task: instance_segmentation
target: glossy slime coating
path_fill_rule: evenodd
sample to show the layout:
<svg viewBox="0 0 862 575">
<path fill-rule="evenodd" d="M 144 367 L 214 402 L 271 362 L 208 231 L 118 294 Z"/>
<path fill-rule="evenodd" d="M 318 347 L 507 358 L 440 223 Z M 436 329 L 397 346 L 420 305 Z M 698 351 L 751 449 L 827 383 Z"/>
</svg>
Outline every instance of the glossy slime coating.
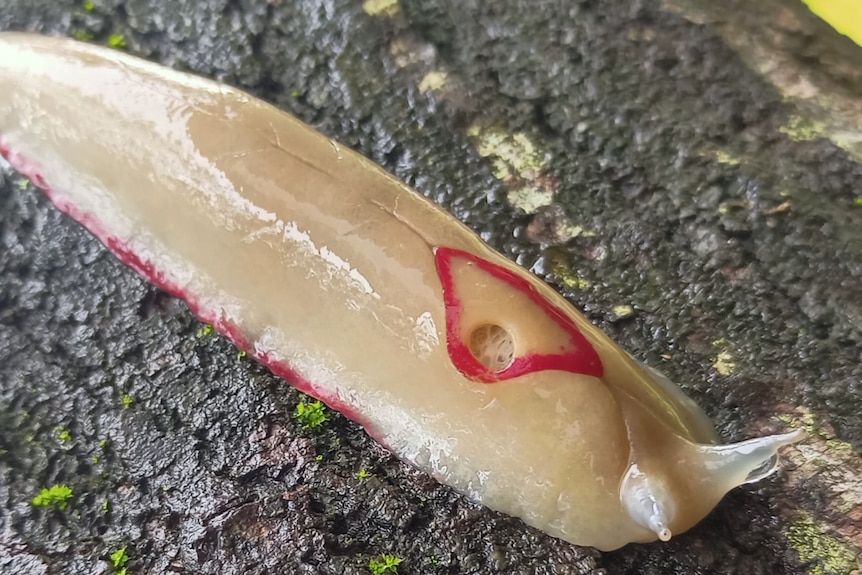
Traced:
<svg viewBox="0 0 862 575">
<path fill-rule="evenodd" d="M 779 446 L 801 439 L 798 432 L 721 446 L 709 421 L 696 405 L 663 376 L 637 363 L 545 284 L 490 248 L 465 226 L 372 163 L 275 108 L 240 91 L 109 50 L 62 39 L 7 33 L 0 35 L 0 153 L 125 262 L 165 290 L 185 299 L 196 313 L 293 384 L 361 423 L 371 435 L 401 457 L 475 500 L 571 542 L 610 550 L 631 542 L 652 541 L 688 529 L 706 515 L 729 489 L 773 471 Z M 500 365 L 485 362 L 476 345 Z M 487 339 L 474 339 L 490 326 Z"/>
</svg>

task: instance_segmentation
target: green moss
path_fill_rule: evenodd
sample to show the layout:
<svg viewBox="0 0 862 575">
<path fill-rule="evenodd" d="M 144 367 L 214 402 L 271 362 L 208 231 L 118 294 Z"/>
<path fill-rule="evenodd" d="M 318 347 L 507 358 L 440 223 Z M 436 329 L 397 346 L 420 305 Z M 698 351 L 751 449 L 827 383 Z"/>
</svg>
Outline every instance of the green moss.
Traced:
<svg viewBox="0 0 862 575">
<path fill-rule="evenodd" d="M 84 11 L 89 13 L 94 11 L 95 7 L 95 3 L 89 0 L 85 0 L 83 3 L 82 7 Z"/>
<path fill-rule="evenodd" d="M 237 360 L 242 360 L 247 357 L 247 352 L 243 350 L 239 350 L 237 354 Z"/>
<path fill-rule="evenodd" d="M 72 490 L 68 485 L 58 484 L 48 488 L 42 488 L 39 494 L 31 500 L 32 507 L 52 507 L 62 511 L 66 509 L 73 494 Z"/>
<path fill-rule="evenodd" d="M 107 500 L 104 500 L 101 506 L 101 510 L 103 514 L 108 514 L 111 510 L 111 506 L 110 501 L 106 499 Z"/>
<path fill-rule="evenodd" d="M 366 479 L 372 476 L 372 473 L 368 471 L 369 470 L 362 468 L 356 475 L 356 477 L 360 479 Z"/>
<path fill-rule="evenodd" d="M 297 406 L 294 412 L 294 416 L 304 429 L 314 429 L 319 427 L 327 421 L 328 417 L 326 413 L 324 404 L 320 401 L 316 401 L 308 402 L 303 399 Z"/>
<path fill-rule="evenodd" d="M 121 397 L 121 402 L 124 408 L 128 409 L 132 404 L 133 402 L 133 398 L 129 395 L 124 393 Z"/>
<path fill-rule="evenodd" d="M 368 565 L 372 575 L 376 575 L 397 574 L 397 567 L 403 560 L 396 556 L 389 554 L 383 554 L 370 559 Z"/>
<path fill-rule="evenodd" d="M 126 42 L 125 37 L 121 35 L 113 34 L 108 37 L 107 41 L 107 45 L 112 48 L 117 49 L 126 49 Z"/>
<path fill-rule="evenodd" d="M 93 40 L 94 36 L 91 32 L 87 31 L 75 31 L 72 35 L 73 38 L 79 41 L 88 42 Z"/>
<path fill-rule="evenodd" d="M 104 452 L 108 444 L 108 440 L 103 438 L 98 444 L 98 449 L 103 452 Z M 94 465 L 101 461 L 102 454 L 96 454 L 91 457 L 91 461 Z"/>
<path fill-rule="evenodd" d="M 72 438 L 71 433 L 67 429 L 62 426 L 55 427 L 55 431 L 59 440 L 63 443 L 67 443 L 71 442 Z"/>
<path fill-rule="evenodd" d="M 591 283 L 586 279 L 575 275 L 569 267 L 562 260 L 554 258 L 552 265 L 552 272 L 555 278 L 563 284 L 567 288 L 581 291 L 590 287 Z"/>
<path fill-rule="evenodd" d="M 203 339 L 207 338 L 213 334 L 213 326 L 210 324 L 205 324 L 198 329 L 196 334 L 198 339 Z"/>
<path fill-rule="evenodd" d="M 804 514 L 798 521 L 791 525 L 787 532 L 787 538 L 790 545 L 799 555 L 800 560 L 808 566 L 808 575 L 846 575 L 858 568 L 853 549 L 846 543 L 836 538 L 826 534 L 820 529 L 810 515 Z"/>
<path fill-rule="evenodd" d="M 855 206 L 859 206 L 862 207 L 862 196 L 855 198 L 854 203 Z"/>
<path fill-rule="evenodd" d="M 129 557 L 126 550 L 126 546 L 111 553 L 110 557 L 114 570 L 117 575 L 126 575 L 127 571 L 125 567 L 129 560 Z"/>
</svg>

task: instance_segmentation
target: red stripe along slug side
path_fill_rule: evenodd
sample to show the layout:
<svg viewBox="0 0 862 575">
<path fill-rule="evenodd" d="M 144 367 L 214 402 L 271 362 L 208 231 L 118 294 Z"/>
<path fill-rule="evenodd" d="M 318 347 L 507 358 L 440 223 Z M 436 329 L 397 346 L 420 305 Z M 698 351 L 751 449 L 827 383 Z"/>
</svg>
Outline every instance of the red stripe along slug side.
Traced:
<svg viewBox="0 0 862 575">
<path fill-rule="evenodd" d="M 373 163 L 277 109 L 238 90 L 107 49 L 63 39 L 5 32 L 0 35 L 0 154 L 47 193 L 56 206 L 80 222 L 123 261 L 163 289 L 186 300 L 193 311 L 292 384 L 351 417 L 394 453 L 470 498 L 570 542 L 610 550 L 629 543 L 665 539 L 694 525 L 733 487 L 766 476 L 775 468 L 777 448 L 802 438 L 800 431 L 722 446 L 705 414 L 666 378 L 635 361 L 548 286 L 489 247 L 464 225 Z"/>
</svg>

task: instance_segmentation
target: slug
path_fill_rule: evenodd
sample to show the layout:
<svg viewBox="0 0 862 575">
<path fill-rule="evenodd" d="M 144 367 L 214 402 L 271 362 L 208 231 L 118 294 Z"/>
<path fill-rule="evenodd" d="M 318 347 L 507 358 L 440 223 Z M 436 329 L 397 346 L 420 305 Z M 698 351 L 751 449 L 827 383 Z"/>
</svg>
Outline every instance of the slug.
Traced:
<svg viewBox="0 0 862 575">
<path fill-rule="evenodd" d="M 473 500 L 575 544 L 611 550 L 632 542 L 664 541 L 698 523 L 733 487 L 764 478 L 776 468 L 778 448 L 802 439 L 799 431 L 722 445 L 706 415 L 669 380 L 630 357 L 551 288 L 485 244 L 475 233 L 380 167 L 265 102 L 223 84 L 175 71 L 119 52 L 69 40 L 5 32 L 0 35 L 0 153 L 50 197 L 55 206 L 79 222 L 124 262 L 162 289 L 185 300 L 194 313 L 296 387 L 360 423 L 372 437 L 401 458 Z"/>
</svg>

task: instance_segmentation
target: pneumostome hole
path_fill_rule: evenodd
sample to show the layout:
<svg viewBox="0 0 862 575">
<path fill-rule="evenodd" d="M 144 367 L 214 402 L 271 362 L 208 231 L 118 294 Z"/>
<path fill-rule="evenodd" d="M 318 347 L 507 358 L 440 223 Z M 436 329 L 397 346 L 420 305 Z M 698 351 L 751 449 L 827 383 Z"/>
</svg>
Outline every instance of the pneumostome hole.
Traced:
<svg viewBox="0 0 862 575">
<path fill-rule="evenodd" d="M 473 330 L 470 336 L 469 347 L 471 353 L 480 363 L 493 372 L 503 371 L 511 365 L 514 359 L 514 340 L 511 334 L 499 325 L 489 324 L 483 324 Z"/>
</svg>

